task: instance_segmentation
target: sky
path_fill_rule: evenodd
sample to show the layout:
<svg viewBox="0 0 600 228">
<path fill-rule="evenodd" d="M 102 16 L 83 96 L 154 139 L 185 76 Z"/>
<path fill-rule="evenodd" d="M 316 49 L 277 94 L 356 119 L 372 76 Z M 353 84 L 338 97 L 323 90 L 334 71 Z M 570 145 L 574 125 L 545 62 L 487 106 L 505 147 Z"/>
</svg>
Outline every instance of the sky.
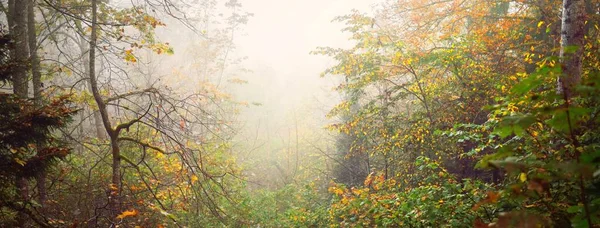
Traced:
<svg viewBox="0 0 600 228">
<path fill-rule="evenodd" d="M 336 96 L 331 89 L 334 84 L 335 78 L 320 78 L 320 74 L 329 66 L 335 64 L 334 59 L 324 56 L 317 56 L 309 53 L 320 46 L 337 47 L 350 47 L 349 34 L 339 31 L 344 28 L 344 24 L 339 22 L 331 22 L 335 17 L 349 14 L 353 8 L 363 12 L 369 12 L 376 0 L 246 0 L 241 2 L 244 10 L 253 14 L 240 36 L 235 37 L 235 41 L 240 55 L 249 57 L 244 66 L 253 71 L 247 78 L 251 88 L 259 88 L 261 97 L 256 101 L 249 101 L 262 103 L 266 106 L 276 107 L 280 109 L 295 109 L 298 104 L 312 102 L 316 99 L 331 99 L 322 97 L 325 95 Z"/>
<path fill-rule="evenodd" d="M 277 155 L 271 153 L 278 150 L 277 144 L 289 137 L 289 130 L 298 118 L 307 129 L 312 129 L 314 135 L 320 134 L 329 120 L 325 116 L 330 109 L 340 101 L 340 95 L 332 90 L 339 78 L 330 77 L 322 78 L 319 76 L 326 68 L 335 64 L 335 60 L 329 57 L 309 54 L 318 47 L 348 48 L 353 45 L 348 39 L 351 34 L 340 31 L 346 26 L 341 22 L 331 22 L 335 17 L 350 14 L 353 8 L 366 13 L 371 11 L 371 6 L 378 0 L 240 0 L 243 10 L 254 14 L 234 41 L 237 48 L 237 54 L 249 58 L 241 65 L 252 71 L 240 77 L 249 82 L 232 93 L 237 95 L 238 99 L 262 104 L 258 106 L 251 105 L 241 110 L 241 130 L 234 141 L 244 150 L 265 152 L 270 159 Z"/>
<path fill-rule="evenodd" d="M 234 100 L 250 103 L 247 107 L 242 107 L 238 120 L 240 124 L 237 141 L 241 143 L 253 141 L 266 142 L 264 150 L 271 150 L 269 143 L 280 136 L 281 132 L 287 132 L 292 118 L 300 117 L 313 129 L 322 129 L 331 121 L 324 116 L 332 107 L 340 101 L 340 95 L 332 89 L 341 78 L 331 77 L 320 78 L 321 73 L 328 67 L 337 63 L 330 57 L 309 54 L 318 47 L 348 48 L 354 45 L 348 39 L 352 34 L 341 32 L 345 25 L 339 22 L 331 22 L 335 17 L 349 14 L 355 9 L 364 13 L 370 13 L 372 5 L 382 0 L 238 0 L 242 5 L 242 10 L 253 14 L 247 24 L 236 30 L 234 40 L 236 48 L 234 58 L 243 57 L 248 58 L 240 65 L 250 71 L 246 73 L 240 73 L 234 69 L 229 70 L 231 78 L 238 78 L 249 82 L 243 85 L 231 85 L 225 89 L 234 95 Z M 171 42 L 175 49 L 175 55 L 160 60 L 166 68 L 185 61 L 195 54 L 201 53 L 202 49 L 189 45 L 195 36 L 186 34 L 191 33 L 180 26 L 167 26 L 161 29 L 163 35 Z M 185 85 L 186 81 L 176 77 L 166 77 Z"/>
<path fill-rule="evenodd" d="M 271 66 L 279 73 L 286 74 L 294 73 L 301 69 L 313 69 L 318 65 L 323 66 L 323 60 L 309 55 L 309 51 L 313 50 L 318 46 L 336 46 L 349 44 L 347 40 L 348 35 L 340 32 L 344 25 L 337 22 L 331 22 L 335 17 L 347 14 L 353 9 L 357 9 L 361 11 L 368 11 L 375 0 L 280 0 L 250 0 L 242 2 L 245 10 L 254 14 L 245 28 L 247 35 L 238 38 L 237 43 L 242 50 L 251 60 Z"/>
</svg>

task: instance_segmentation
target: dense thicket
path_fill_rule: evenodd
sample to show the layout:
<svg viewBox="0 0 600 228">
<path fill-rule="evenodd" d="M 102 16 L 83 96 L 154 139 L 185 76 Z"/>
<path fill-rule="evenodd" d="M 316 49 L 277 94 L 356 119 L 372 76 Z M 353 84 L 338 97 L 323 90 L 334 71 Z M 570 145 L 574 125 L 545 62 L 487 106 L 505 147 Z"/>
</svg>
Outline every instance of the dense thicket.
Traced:
<svg viewBox="0 0 600 228">
<path fill-rule="evenodd" d="M 320 48 L 317 53 L 330 55 L 340 63 L 326 71 L 326 75 L 341 75 L 346 80 L 337 89 L 349 97 L 331 112 L 331 116 L 344 116 L 343 121 L 330 126 L 343 134 L 356 134 L 357 139 L 349 143 L 354 149 L 368 155 L 368 163 L 374 171 L 359 188 L 336 184 L 329 189 L 335 195 L 329 210 L 331 224 L 401 226 L 486 226 L 505 227 L 511 224 L 521 227 L 551 226 L 558 227 L 570 226 L 589 227 L 599 222 L 596 191 L 598 181 L 598 83 L 598 1 L 565 1 L 563 10 L 559 1 L 394 1 L 385 3 L 373 17 L 356 12 L 338 19 L 346 22 L 356 46 L 350 49 Z"/>
</svg>

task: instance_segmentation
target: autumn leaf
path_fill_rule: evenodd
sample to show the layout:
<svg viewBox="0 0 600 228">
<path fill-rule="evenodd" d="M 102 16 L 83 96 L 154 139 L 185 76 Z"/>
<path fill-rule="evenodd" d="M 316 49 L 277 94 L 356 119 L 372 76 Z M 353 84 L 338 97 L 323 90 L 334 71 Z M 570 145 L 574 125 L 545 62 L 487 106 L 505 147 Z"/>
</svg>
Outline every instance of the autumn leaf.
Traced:
<svg viewBox="0 0 600 228">
<path fill-rule="evenodd" d="M 25 166 L 27 162 L 19 158 L 14 158 L 14 161 L 20 165 L 23 166 Z"/>
<path fill-rule="evenodd" d="M 500 194 L 492 191 L 488 191 L 487 194 L 488 195 L 486 199 L 487 200 L 491 203 L 496 203 L 498 201 Z"/>
<path fill-rule="evenodd" d="M 474 223 L 473 227 L 478 228 L 487 228 L 490 226 L 482 221 L 480 220 L 482 219 L 476 219 Z"/>
<path fill-rule="evenodd" d="M 134 63 L 137 62 L 137 59 L 133 54 L 131 49 L 125 51 L 125 58 L 124 56 L 125 61 Z"/>
<path fill-rule="evenodd" d="M 128 210 L 123 212 L 119 215 L 116 217 L 119 219 L 123 219 L 127 217 L 136 216 L 138 213 L 138 211 L 134 209 L 130 210 Z"/>
<path fill-rule="evenodd" d="M 118 187 L 116 185 L 112 184 L 110 184 L 109 187 L 111 190 L 116 191 L 118 190 Z"/>
<path fill-rule="evenodd" d="M 500 198 L 500 193 L 497 193 L 492 191 L 488 191 L 487 193 L 487 197 L 474 205 L 472 208 L 473 211 L 477 210 L 480 207 L 485 204 L 498 202 L 499 196 Z"/>
<path fill-rule="evenodd" d="M 522 173 L 524 172 L 520 173 L 519 178 L 520 181 L 523 182 L 527 181 L 527 177 L 526 173 Z"/>
</svg>

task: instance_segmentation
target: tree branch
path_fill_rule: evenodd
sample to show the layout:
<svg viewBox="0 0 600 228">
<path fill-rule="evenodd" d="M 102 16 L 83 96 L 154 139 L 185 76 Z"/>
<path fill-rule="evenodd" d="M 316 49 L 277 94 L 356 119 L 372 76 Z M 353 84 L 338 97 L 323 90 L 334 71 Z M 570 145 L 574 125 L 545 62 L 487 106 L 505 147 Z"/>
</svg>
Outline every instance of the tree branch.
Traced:
<svg viewBox="0 0 600 228">
<path fill-rule="evenodd" d="M 135 95 L 138 95 L 146 93 L 158 93 L 158 90 L 152 87 L 142 90 L 133 91 L 126 93 L 117 95 L 117 96 L 112 97 L 105 99 L 105 101 L 103 102 L 107 103 L 121 99 L 127 97 Z"/>
<path fill-rule="evenodd" d="M 148 114 L 152 106 L 152 102 L 150 102 L 150 104 L 148 107 L 148 108 L 145 113 L 141 115 L 137 118 L 125 123 L 122 123 L 116 126 L 114 130 L 115 135 L 118 135 L 122 129 L 126 129 L 130 127 L 132 125 L 138 122 L 145 116 Z"/>
</svg>

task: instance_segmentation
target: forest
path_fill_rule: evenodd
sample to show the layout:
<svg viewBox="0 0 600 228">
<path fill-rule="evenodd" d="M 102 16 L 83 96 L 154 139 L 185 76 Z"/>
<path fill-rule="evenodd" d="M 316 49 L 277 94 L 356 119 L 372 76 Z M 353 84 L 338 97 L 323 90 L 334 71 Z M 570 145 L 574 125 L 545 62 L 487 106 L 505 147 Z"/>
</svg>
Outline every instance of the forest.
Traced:
<svg viewBox="0 0 600 228">
<path fill-rule="evenodd" d="M 582 227 L 600 227 L 600 0 L 333 0 L 329 1 L 219 0 L 0 0 L 0 227 L 477 227 Z"/>
</svg>

